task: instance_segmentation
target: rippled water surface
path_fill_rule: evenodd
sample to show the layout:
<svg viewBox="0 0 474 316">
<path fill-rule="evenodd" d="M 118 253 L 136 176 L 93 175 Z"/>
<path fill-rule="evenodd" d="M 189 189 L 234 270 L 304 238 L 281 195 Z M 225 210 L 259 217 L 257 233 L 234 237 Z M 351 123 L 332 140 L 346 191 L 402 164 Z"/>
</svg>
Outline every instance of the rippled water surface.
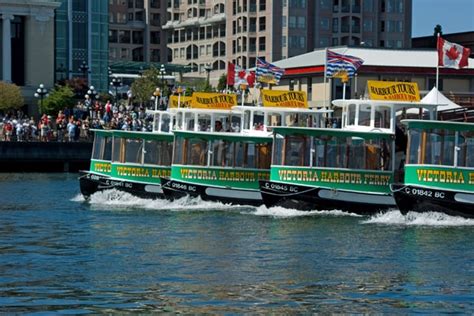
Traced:
<svg viewBox="0 0 474 316">
<path fill-rule="evenodd" d="M 443 312 L 474 313 L 474 221 L 437 214 L 409 214 L 404 217 L 397 211 L 365 217 L 339 212 L 300 212 L 293 210 L 227 206 L 195 200 L 182 200 L 174 202 L 143 200 L 115 191 L 94 195 L 88 203 L 79 194 L 77 174 L 1 174 L 0 180 L 0 313 L 93 313 L 114 312 L 253 313 L 349 312 L 354 313 L 436 313 Z"/>
</svg>

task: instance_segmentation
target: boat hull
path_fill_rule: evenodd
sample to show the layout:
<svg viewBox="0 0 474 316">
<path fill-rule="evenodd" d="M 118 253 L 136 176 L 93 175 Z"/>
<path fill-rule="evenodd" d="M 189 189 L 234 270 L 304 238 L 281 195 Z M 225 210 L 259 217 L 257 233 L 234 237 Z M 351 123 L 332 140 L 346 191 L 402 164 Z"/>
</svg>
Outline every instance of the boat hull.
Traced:
<svg viewBox="0 0 474 316">
<path fill-rule="evenodd" d="M 256 190 L 246 190 L 228 187 L 221 187 L 191 183 L 165 178 L 161 178 L 162 189 L 166 198 L 171 200 L 181 198 L 185 196 L 199 197 L 205 201 L 212 201 L 238 205 L 249 205 L 258 206 L 263 204 L 260 192 Z"/>
<path fill-rule="evenodd" d="M 370 214 L 391 209 L 396 207 L 393 197 L 389 195 L 374 194 L 361 192 L 334 190 L 318 187 L 312 187 L 261 180 L 260 187 L 264 204 L 268 207 L 279 206 L 307 211 L 312 210 L 339 210 L 361 214 Z"/>
<path fill-rule="evenodd" d="M 436 188 L 428 188 L 414 185 L 396 184 L 392 184 L 391 188 L 398 207 L 402 214 L 406 214 L 411 211 L 418 212 L 441 212 L 453 216 L 460 216 L 470 218 L 474 218 L 474 193 L 467 193 L 457 192 L 449 190 Z"/>
<path fill-rule="evenodd" d="M 145 198 L 163 198 L 164 195 L 160 184 L 152 184 L 140 183 L 128 180 L 124 180 L 108 177 L 110 176 L 102 175 L 86 171 L 79 171 L 80 176 L 79 179 L 81 192 L 86 199 L 96 192 L 114 189 L 129 193 L 135 196 Z"/>
</svg>

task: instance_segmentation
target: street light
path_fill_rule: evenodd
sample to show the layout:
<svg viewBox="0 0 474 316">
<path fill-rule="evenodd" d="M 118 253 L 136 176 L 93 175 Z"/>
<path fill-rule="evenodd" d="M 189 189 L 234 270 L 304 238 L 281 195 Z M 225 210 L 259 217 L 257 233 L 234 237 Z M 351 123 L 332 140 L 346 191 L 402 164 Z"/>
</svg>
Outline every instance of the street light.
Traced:
<svg viewBox="0 0 474 316">
<path fill-rule="evenodd" d="M 86 99 L 90 98 L 91 102 L 95 99 L 99 99 L 99 97 L 98 93 L 95 89 L 94 86 L 90 86 L 88 91 L 87 92 L 85 96 Z"/>
<path fill-rule="evenodd" d="M 159 73 L 161 77 L 161 82 L 162 88 L 164 91 L 164 77 L 166 74 L 166 70 L 164 64 L 161 64 L 160 68 Z"/>
<path fill-rule="evenodd" d="M 204 67 L 205 72 L 206 70 L 207 76 L 207 85 L 210 86 L 210 73 L 212 69 L 212 68 L 210 64 L 211 63 L 206 63 Z"/>
<path fill-rule="evenodd" d="M 155 112 L 158 108 L 158 99 L 160 99 L 160 108 L 161 106 L 161 91 L 159 87 L 157 87 L 153 93 L 153 97 L 152 95 L 151 100 L 154 100 L 155 102 Z"/>
<path fill-rule="evenodd" d="M 121 78 L 115 77 L 111 79 L 110 85 L 113 86 L 115 89 L 115 101 L 117 104 L 118 100 L 118 87 L 122 86 L 122 82 Z"/>
<path fill-rule="evenodd" d="M 81 65 L 79 67 L 79 71 L 83 73 L 83 78 L 87 80 L 86 74 L 87 74 L 89 70 L 89 66 L 87 65 L 86 61 L 83 61 Z"/>
<path fill-rule="evenodd" d="M 43 84 L 40 84 L 34 95 L 36 98 L 40 98 L 40 107 L 42 110 L 43 106 L 43 98 L 48 96 L 48 91 L 44 86 Z"/>
</svg>

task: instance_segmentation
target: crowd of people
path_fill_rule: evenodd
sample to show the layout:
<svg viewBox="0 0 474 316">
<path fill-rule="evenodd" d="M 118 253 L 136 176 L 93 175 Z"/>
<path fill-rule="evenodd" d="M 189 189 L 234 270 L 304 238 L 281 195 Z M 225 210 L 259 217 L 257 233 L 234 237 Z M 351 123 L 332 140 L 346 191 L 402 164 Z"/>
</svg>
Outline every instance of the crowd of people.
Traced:
<svg viewBox="0 0 474 316">
<path fill-rule="evenodd" d="M 44 114 L 37 121 L 32 117 L 27 116 L 21 110 L 8 112 L 3 115 L 0 112 L 0 141 L 37 141 L 46 142 L 53 141 L 66 142 L 91 141 L 91 129 L 108 129 L 130 131 L 152 131 L 153 117 L 146 113 L 146 109 L 142 106 L 136 106 L 132 104 L 114 104 L 109 101 L 105 103 L 99 101 L 91 102 L 87 100 L 84 102 L 78 102 L 72 109 L 66 108 L 60 111 L 54 116 Z"/>
</svg>

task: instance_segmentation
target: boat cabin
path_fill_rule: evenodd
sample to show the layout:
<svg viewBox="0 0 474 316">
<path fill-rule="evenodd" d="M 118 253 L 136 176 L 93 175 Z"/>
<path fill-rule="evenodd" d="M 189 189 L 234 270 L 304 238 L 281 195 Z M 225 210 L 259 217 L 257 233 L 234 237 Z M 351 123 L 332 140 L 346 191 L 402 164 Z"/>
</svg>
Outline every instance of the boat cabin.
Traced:
<svg viewBox="0 0 474 316">
<path fill-rule="evenodd" d="M 474 124 L 470 123 L 466 123 L 442 121 L 403 120 L 402 123 L 406 125 L 408 129 L 407 161 L 407 165 L 423 165 L 442 166 L 450 168 L 474 168 Z"/>
<path fill-rule="evenodd" d="M 248 134 L 254 132 L 261 132 L 265 133 L 271 131 L 271 126 L 300 126 L 323 127 L 325 120 L 325 114 L 333 112 L 329 110 L 318 110 L 294 108 L 259 107 L 249 106 L 235 106 L 229 109 L 174 108 L 172 108 L 167 111 L 147 111 L 154 115 L 153 133 L 168 133 L 174 131 L 217 132 L 232 132 Z"/>
<path fill-rule="evenodd" d="M 357 99 L 350 99 L 346 100 L 335 100 L 331 103 L 336 107 L 341 109 L 341 127 L 346 130 L 377 131 L 395 133 L 397 125 L 400 125 L 400 120 L 405 119 L 407 113 L 419 112 L 419 118 L 424 118 L 432 120 L 436 118 L 436 104 L 427 104 L 416 102 L 384 101 Z"/>
<path fill-rule="evenodd" d="M 145 132 L 137 132 L 110 130 L 94 130 L 94 140 L 90 171 L 101 174 L 114 176 L 119 178 L 124 176 L 136 178 L 148 178 L 158 174 L 167 175 L 171 165 L 172 153 L 173 135 L 164 133 L 160 134 Z"/>
</svg>

